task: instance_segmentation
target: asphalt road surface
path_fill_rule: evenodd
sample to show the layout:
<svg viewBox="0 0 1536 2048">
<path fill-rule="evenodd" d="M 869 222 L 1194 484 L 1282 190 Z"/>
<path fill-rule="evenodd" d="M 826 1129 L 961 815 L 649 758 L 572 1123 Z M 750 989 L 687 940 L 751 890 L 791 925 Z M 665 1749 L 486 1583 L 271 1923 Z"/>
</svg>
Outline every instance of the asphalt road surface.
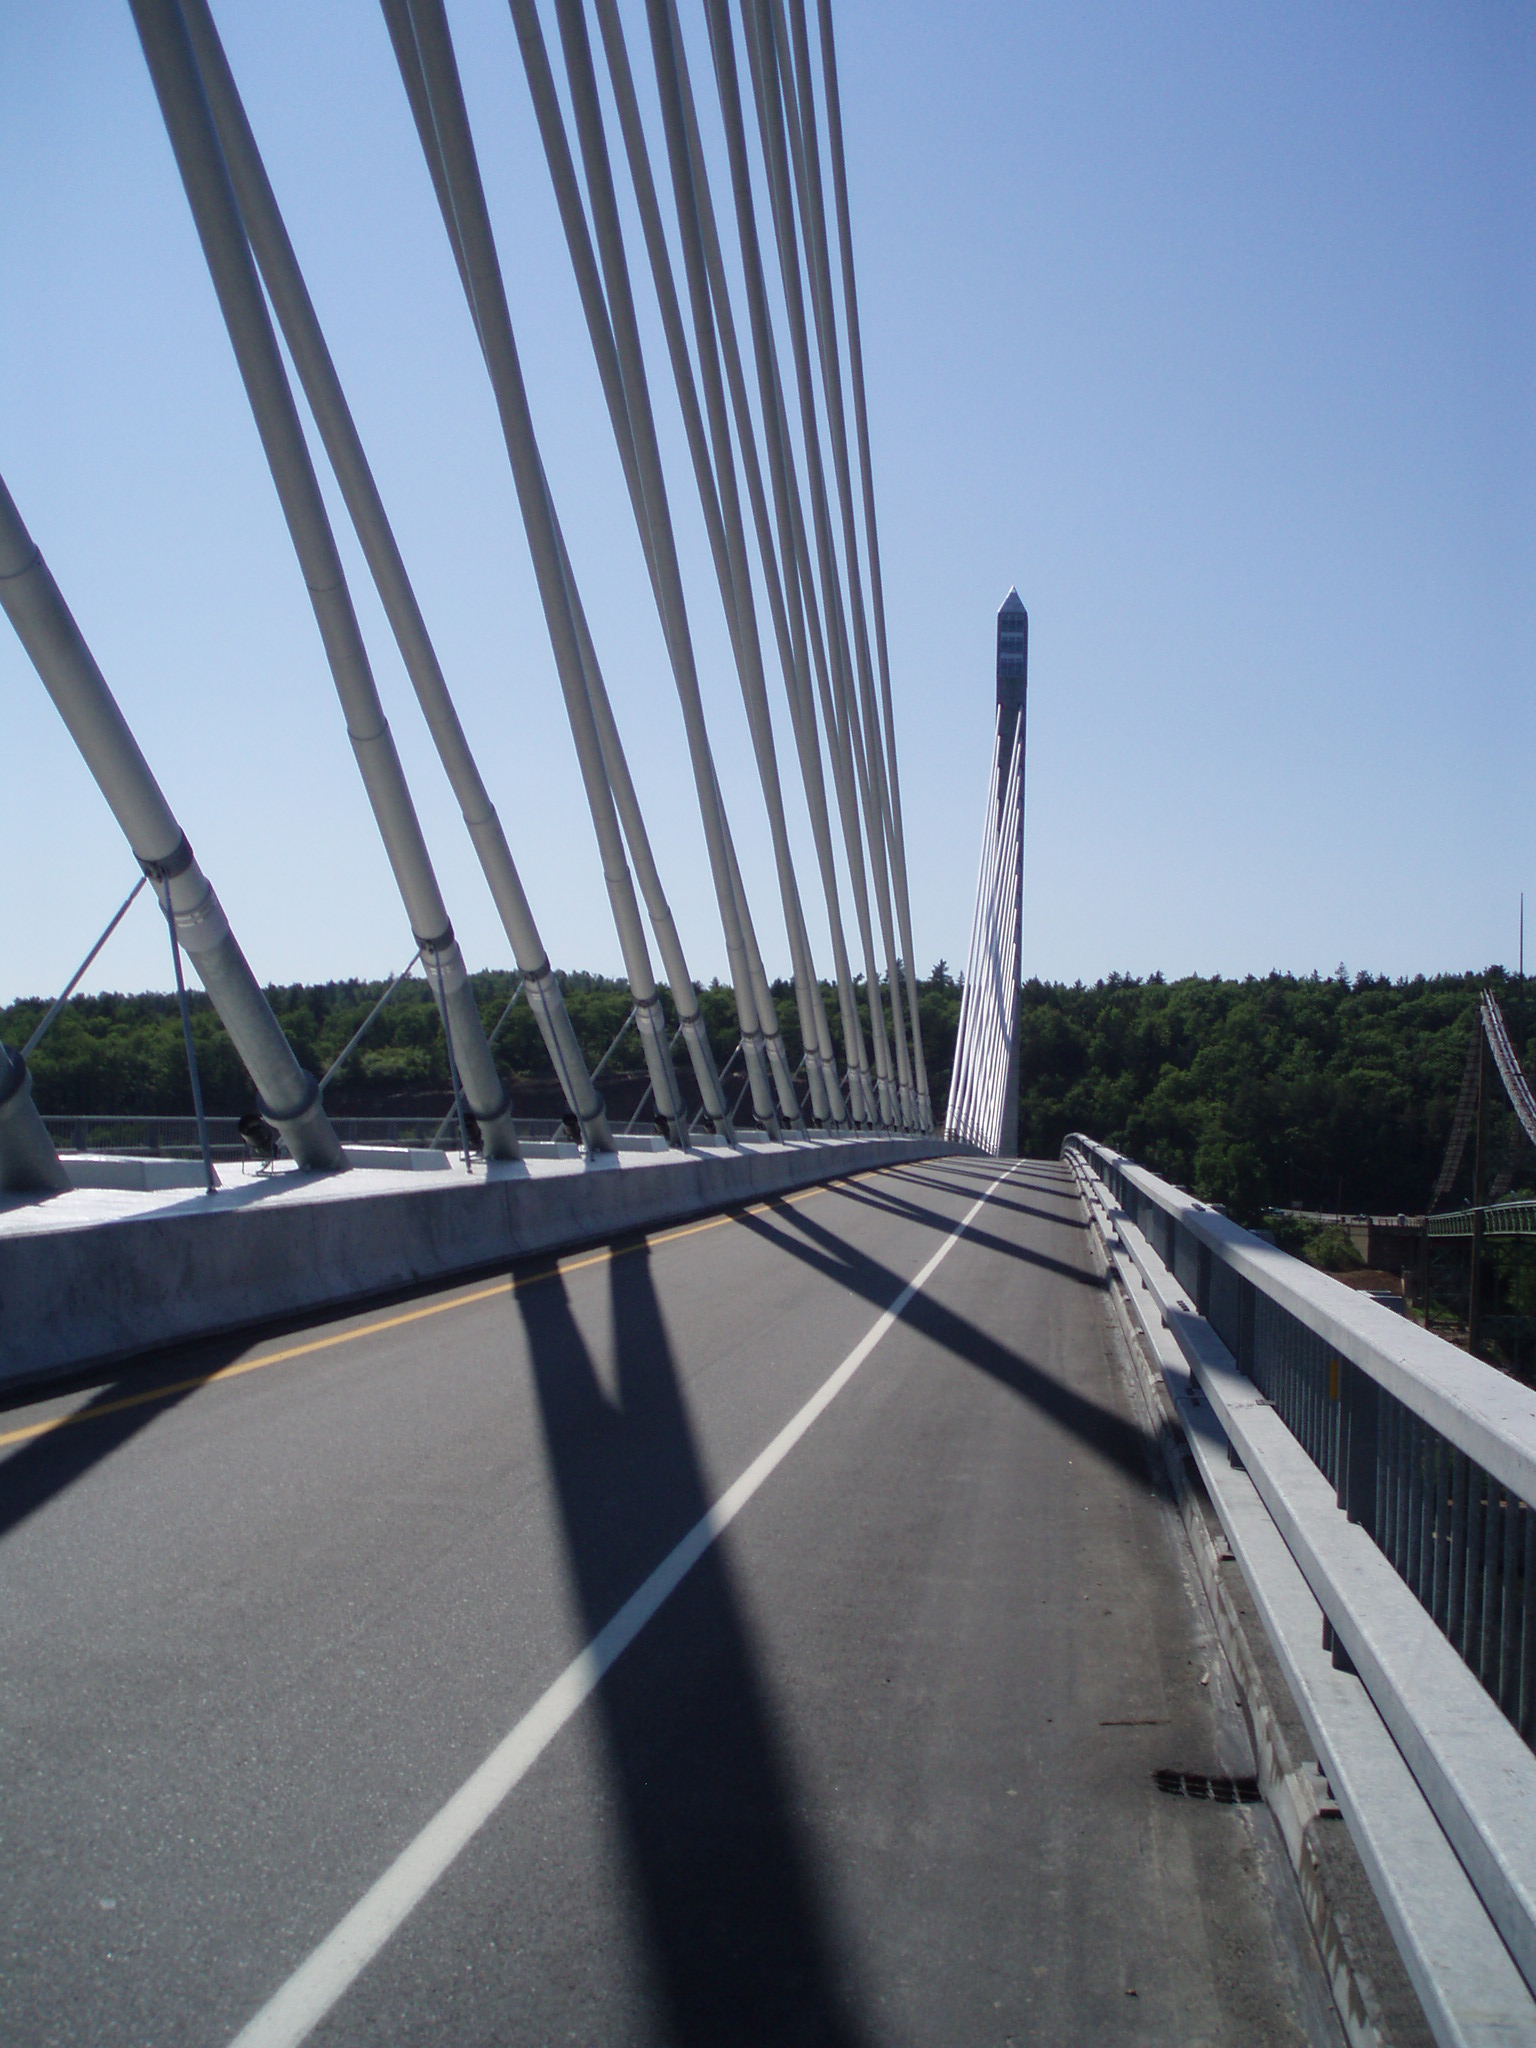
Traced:
<svg viewBox="0 0 1536 2048">
<path fill-rule="evenodd" d="M 892 1169 L 631 1244 L 222 1347 L 193 1347 L 69 1396 L 0 1414 L 0 2039 L 9 2044 L 209 2044 L 308 2037 L 321 2044 L 723 2044 L 1286 2043 L 1340 2039 L 1268 1811 L 1167 1796 L 1154 1771 L 1251 1772 L 1243 1724 L 1126 1386 L 1078 1204 L 1060 1167 L 1024 1161 L 949 1240 L 1001 1167 L 957 1161 Z M 949 1244 L 894 1324 L 878 1318 Z"/>
</svg>

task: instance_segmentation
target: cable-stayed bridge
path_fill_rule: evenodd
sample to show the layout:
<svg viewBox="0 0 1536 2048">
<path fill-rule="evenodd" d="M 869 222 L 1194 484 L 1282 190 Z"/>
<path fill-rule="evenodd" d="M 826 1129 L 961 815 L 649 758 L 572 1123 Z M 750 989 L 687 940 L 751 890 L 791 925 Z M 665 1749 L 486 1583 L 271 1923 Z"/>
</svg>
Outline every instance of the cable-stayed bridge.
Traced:
<svg viewBox="0 0 1536 2048">
<path fill-rule="evenodd" d="M 89 646 L 90 592 L 61 590 L 22 506 L 0 485 L 0 602 L 120 827 L 162 919 L 182 1001 L 197 1157 L 106 1155 L 55 1144 L 26 1064 L 58 1010 L 0 1060 L 0 1579 L 5 1617 L 1 2037 L 22 2041 L 1080 2042 L 1536 2040 L 1536 1405 L 1523 1387 L 1306 1268 L 1086 1137 L 1055 1162 L 1017 1160 L 1028 615 L 1014 590 L 998 612 L 995 718 L 964 1004 L 946 1101 L 930 1087 L 917 995 L 903 808 L 831 0 L 512 3 L 506 62 L 521 68 L 569 255 L 682 719 L 675 801 L 696 807 L 735 1012 L 735 1048 L 718 1058 L 642 810 L 624 747 L 631 706 L 609 690 L 529 403 L 474 131 L 444 0 L 382 0 L 383 23 L 496 409 L 630 995 L 621 1040 L 590 1060 L 573 1028 L 542 924 L 412 581 L 207 0 L 130 0 L 141 48 L 336 690 L 331 733 L 351 751 L 443 1034 L 451 1097 L 431 1143 L 357 1146 L 339 1133 L 323 1075 L 304 1071 L 193 849 L 197 794 L 165 787 Z M 327 465 L 492 897 L 565 1109 L 553 1138 L 518 1116 L 467 969 L 326 509 Z M 721 605 L 773 858 L 762 876 L 740 860 L 701 681 L 697 620 Z M 215 1162 L 201 1096 L 183 962 L 191 962 L 250 1079 L 244 1167 Z M 633 1032 L 648 1090 L 625 1131 L 604 1098 L 605 1067 Z M 713 579 L 687 576 L 674 519 L 693 493 Z M 656 380 L 676 397 L 688 459 L 666 467 Z M 785 1032 L 764 960 L 789 957 L 796 1030 Z M 1487 1024 L 1506 1088 L 1519 1060 Z"/>
</svg>

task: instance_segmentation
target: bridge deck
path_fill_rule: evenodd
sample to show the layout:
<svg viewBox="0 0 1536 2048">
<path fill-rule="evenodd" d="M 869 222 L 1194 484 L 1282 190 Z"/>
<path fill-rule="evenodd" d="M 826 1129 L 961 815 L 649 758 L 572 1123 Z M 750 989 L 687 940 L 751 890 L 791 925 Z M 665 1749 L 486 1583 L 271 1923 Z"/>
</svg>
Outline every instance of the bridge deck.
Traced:
<svg viewBox="0 0 1536 2048">
<path fill-rule="evenodd" d="M 1170 1799 L 1152 1785 L 1158 1766 L 1224 1775 L 1252 1769 L 1242 1726 L 1123 1384 L 1077 1201 L 1058 1167 L 1024 1163 L 996 1191 L 908 1307 L 664 1604 L 319 2025 L 318 2041 L 493 2042 L 1281 2042 L 1338 2039 L 1267 1810 Z M 240 1362 L 258 1369 L 29 1437 L 33 1423 L 144 1393 L 150 1373 L 1 1415 L 0 1593 L 4 1606 L 0 2037 L 14 2041 L 204 2043 L 231 2038 L 388 1868 L 625 1600 L 837 1369 L 989 1184 L 994 1167 L 957 1161 L 896 1168 L 566 1264 L 557 1277 L 459 1288 L 253 1344 L 201 1347 L 155 1369 L 180 1380 Z"/>
</svg>

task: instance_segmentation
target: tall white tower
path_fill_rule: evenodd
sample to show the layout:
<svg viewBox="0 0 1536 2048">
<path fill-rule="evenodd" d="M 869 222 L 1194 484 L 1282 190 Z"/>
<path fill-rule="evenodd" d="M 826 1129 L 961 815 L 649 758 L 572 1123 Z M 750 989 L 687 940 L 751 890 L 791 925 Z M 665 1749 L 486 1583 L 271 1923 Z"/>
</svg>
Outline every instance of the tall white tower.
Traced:
<svg viewBox="0 0 1536 2048">
<path fill-rule="evenodd" d="M 997 616 L 996 707 L 992 769 L 973 923 L 946 1120 L 946 1134 L 993 1155 L 1015 1155 L 1018 1147 L 1019 1051 L 1018 1021 L 1021 980 L 1024 787 L 1028 641 L 1028 614 L 1015 588 L 1010 590 Z"/>
</svg>

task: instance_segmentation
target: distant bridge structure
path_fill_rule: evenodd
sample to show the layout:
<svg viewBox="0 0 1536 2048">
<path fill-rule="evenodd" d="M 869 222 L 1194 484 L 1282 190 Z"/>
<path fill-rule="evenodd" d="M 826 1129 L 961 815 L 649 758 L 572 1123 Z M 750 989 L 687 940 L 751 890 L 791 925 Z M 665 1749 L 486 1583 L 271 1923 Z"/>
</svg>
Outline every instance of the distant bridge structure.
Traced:
<svg viewBox="0 0 1536 2048">
<path fill-rule="evenodd" d="M 1515 1136 L 1536 1147 L 1536 1098 L 1509 1036 L 1507 1024 L 1493 990 L 1484 988 L 1475 1013 L 1464 1072 L 1441 1167 L 1432 1191 L 1423 1227 L 1420 1286 L 1427 1299 L 1429 1242 L 1443 1237 L 1469 1238 L 1468 1343 L 1475 1355 L 1480 1349 L 1483 1319 L 1483 1242 L 1487 1236 L 1523 1237 L 1534 1233 L 1532 1204 L 1503 1202 L 1514 1174 L 1514 1153 L 1497 1176 L 1490 1172 L 1489 1118 L 1498 1085 L 1515 1117 Z M 1443 1210 L 1441 1206 L 1457 1181 L 1470 1139 L 1473 1146 L 1471 1201 L 1465 1209 Z"/>
</svg>

